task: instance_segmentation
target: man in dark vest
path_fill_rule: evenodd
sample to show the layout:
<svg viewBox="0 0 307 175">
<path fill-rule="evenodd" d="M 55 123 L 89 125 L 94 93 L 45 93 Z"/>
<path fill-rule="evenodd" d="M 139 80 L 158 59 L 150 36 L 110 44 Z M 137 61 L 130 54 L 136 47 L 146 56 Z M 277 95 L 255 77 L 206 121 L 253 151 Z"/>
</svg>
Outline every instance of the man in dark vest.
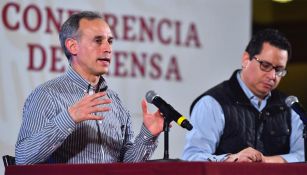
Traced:
<svg viewBox="0 0 307 175">
<path fill-rule="evenodd" d="M 289 42 L 279 31 L 271 29 L 266 29 L 253 36 L 246 49 L 242 57 L 242 69 L 235 71 L 229 80 L 223 82 L 207 91 L 201 95 L 193 102 L 190 110 L 191 114 L 191 121 L 194 127 L 192 131 L 187 134 L 187 141 L 183 155 L 183 159 L 193 161 L 215 161 L 238 162 L 271 162 L 278 163 L 304 161 L 304 151 L 302 134 L 303 125 L 298 115 L 285 104 L 286 95 L 275 89 L 278 85 L 280 81 L 287 73 L 286 67 L 287 63 L 291 56 L 291 46 Z"/>
</svg>

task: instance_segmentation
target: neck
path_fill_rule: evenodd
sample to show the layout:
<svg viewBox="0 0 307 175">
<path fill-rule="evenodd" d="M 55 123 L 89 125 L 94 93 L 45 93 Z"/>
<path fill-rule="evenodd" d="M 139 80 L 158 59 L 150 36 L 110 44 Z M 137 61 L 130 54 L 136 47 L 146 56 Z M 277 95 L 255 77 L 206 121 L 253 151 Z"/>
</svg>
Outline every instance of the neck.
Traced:
<svg viewBox="0 0 307 175">
<path fill-rule="evenodd" d="M 73 64 L 71 64 L 72 69 L 76 71 L 80 76 L 86 80 L 93 86 L 97 85 L 98 82 L 100 77 L 98 74 L 98 76 L 96 75 L 90 74 L 85 71 L 78 66 L 77 66 Z"/>
<path fill-rule="evenodd" d="M 245 75 L 244 70 L 241 70 L 240 75 L 240 77 L 243 82 L 250 91 L 257 97 L 261 100 L 265 100 L 263 99 L 267 96 L 265 95 L 257 93 L 255 90 L 253 90 L 252 86 L 250 86 L 247 80 Z"/>
</svg>

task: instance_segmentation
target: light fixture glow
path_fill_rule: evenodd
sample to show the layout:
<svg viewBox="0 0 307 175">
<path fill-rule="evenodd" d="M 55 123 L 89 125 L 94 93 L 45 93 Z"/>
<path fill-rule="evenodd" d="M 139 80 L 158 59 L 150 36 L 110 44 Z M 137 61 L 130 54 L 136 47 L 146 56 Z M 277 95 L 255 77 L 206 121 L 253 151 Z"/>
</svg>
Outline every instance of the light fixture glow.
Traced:
<svg viewBox="0 0 307 175">
<path fill-rule="evenodd" d="M 272 0 L 272 1 L 280 3 L 288 3 L 294 0 Z"/>
</svg>

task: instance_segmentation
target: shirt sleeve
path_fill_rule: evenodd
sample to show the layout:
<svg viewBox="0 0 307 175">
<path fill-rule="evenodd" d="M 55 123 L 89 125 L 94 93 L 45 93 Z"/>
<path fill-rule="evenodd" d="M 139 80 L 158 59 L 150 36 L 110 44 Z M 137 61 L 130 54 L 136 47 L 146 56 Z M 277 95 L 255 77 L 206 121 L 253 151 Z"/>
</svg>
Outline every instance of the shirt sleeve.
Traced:
<svg viewBox="0 0 307 175">
<path fill-rule="evenodd" d="M 145 126 L 146 125 L 142 124 L 139 134 L 134 138 L 134 133 L 132 125 L 131 116 L 129 111 L 121 101 L 117 94 L 116 93 L 112 91 L 114 95 L 114 100 L 115 98 L 118 103 L 118 108 L 127 119 L 125 124 L 126 128 L 124 137 L 124 141 L 122 149 L 120 151 L 120 156 L 119 161 L 124 162 L 142 162 L 148 160 L 152 155 L 154 151 L 157 147 L 158 142 L 157 137 L 153 136 L 150 132 Z"/>
<path fill-rule="evenodd" d="M 304 162 L 304 148 L 303 129 L 303 124 L 298 114 L 296 113 L 292 110 L 291 113 L 291 123 L 292 129 L 290 137 L 290 149 L 289 154 L 280 155 L 288 162 Z"/>
<path fill-rule="evenodd" d="M 186 140 L 186 144 L 183 153 L 183 159 L 190 161 L 222 161 L 226 159 L 227 154 L 219 155 L 214 155 L 214 154 L 219 143 L 220 138 L 223 133 L 223 131 L 225 124 L 224 114 L 220 105 L 213 97 L 209 96 L 204 96 L 195 105 L 191 115 L 191 122 L 194 128 L 187 133 Z"/>
<path fill-rule="evenodd" d="M 145 126 L 144 123 L 141 127 L 140 133 L 135 138 L 134 142 L 131 141 L 133 137 L 132 124 L 129 116 L 129 120 L 127 126 L 127 133 L 125 137 L 126 142 L 124 147 L 123 154 L 124 158 L 123 161 L 126 162 L 142 162 L 148 160 L 152 155 L 158 144 L 158 142 L 157 137 L 153 136 L 150 132 Z"/>
<path fill-rule="evenodd" d="M 51 95 L 50 95 L 45 91 L 41 89 L 36 89 L 27 99 L 24 106 L 23 113 L 22 123 L 20 131 L 18 137 L 15 150 L 16 160 L 16 164 L 32 164 L 44 162 L 64 141 L 73 131 L 75 127 L 75 123 L 69 115 L 67 110 L 56 112 L 55 104 Z"/>
</svg>

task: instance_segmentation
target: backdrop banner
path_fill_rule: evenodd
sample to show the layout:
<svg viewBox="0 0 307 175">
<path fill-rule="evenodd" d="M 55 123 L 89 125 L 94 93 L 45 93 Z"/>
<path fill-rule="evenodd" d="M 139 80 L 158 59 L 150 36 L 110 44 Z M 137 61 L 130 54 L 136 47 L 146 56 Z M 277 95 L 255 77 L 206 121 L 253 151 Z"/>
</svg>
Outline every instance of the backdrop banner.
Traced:
<svg viewBox="0 0 307 175">
<path fill-rule="evenodd" d="M 203 92 L 214 85 L 230 77 L 233 70 L 240 67 L 241 56 L 250 37 L 251 25 L 251 0 L 245 0 L 228 1 L 224 0 L 195 0 L 191 1 L 181 0 L 131 0 L 127 1 L 113 0 L 83 0 L 66 1 L 58 0 L 50 1 L 28 0 L 16 1 L 1 0 L 0 5 L 1 14 L 0 35 L 1 40 L 0 55 L 0 145 L 0 155 L 9 154 L 14 155 L 15 144 L 21 123 L 23 103 L 32 90 L 40 84 L 58 76 L 64 73 L 68 67 L 68 62 L 60 46 L 58 35 L 61 24 L 73 13 L 77 11 L 90 10 L 101 13 L 110 26 L 114 36 L 113 51 L 110 72 L 105 76 L 110 87 L 117 92 L 133 116 L 134 132 L 138 133 L 142 122 L 141 111 L 141 100 L 150 89 L 155 91 L 181 113 L 189 118 L 189 107 L 192 101 Z M 174 124 L 170 131 L 170 158 L 180 158 L 183 150 L 186 131 Z M 152 159 L 163 158 L 163 134 L 161 134 L 158 149 Z M 149 105 L 151 111 L 157 110 L 153 105 Z"/>
</svg>

